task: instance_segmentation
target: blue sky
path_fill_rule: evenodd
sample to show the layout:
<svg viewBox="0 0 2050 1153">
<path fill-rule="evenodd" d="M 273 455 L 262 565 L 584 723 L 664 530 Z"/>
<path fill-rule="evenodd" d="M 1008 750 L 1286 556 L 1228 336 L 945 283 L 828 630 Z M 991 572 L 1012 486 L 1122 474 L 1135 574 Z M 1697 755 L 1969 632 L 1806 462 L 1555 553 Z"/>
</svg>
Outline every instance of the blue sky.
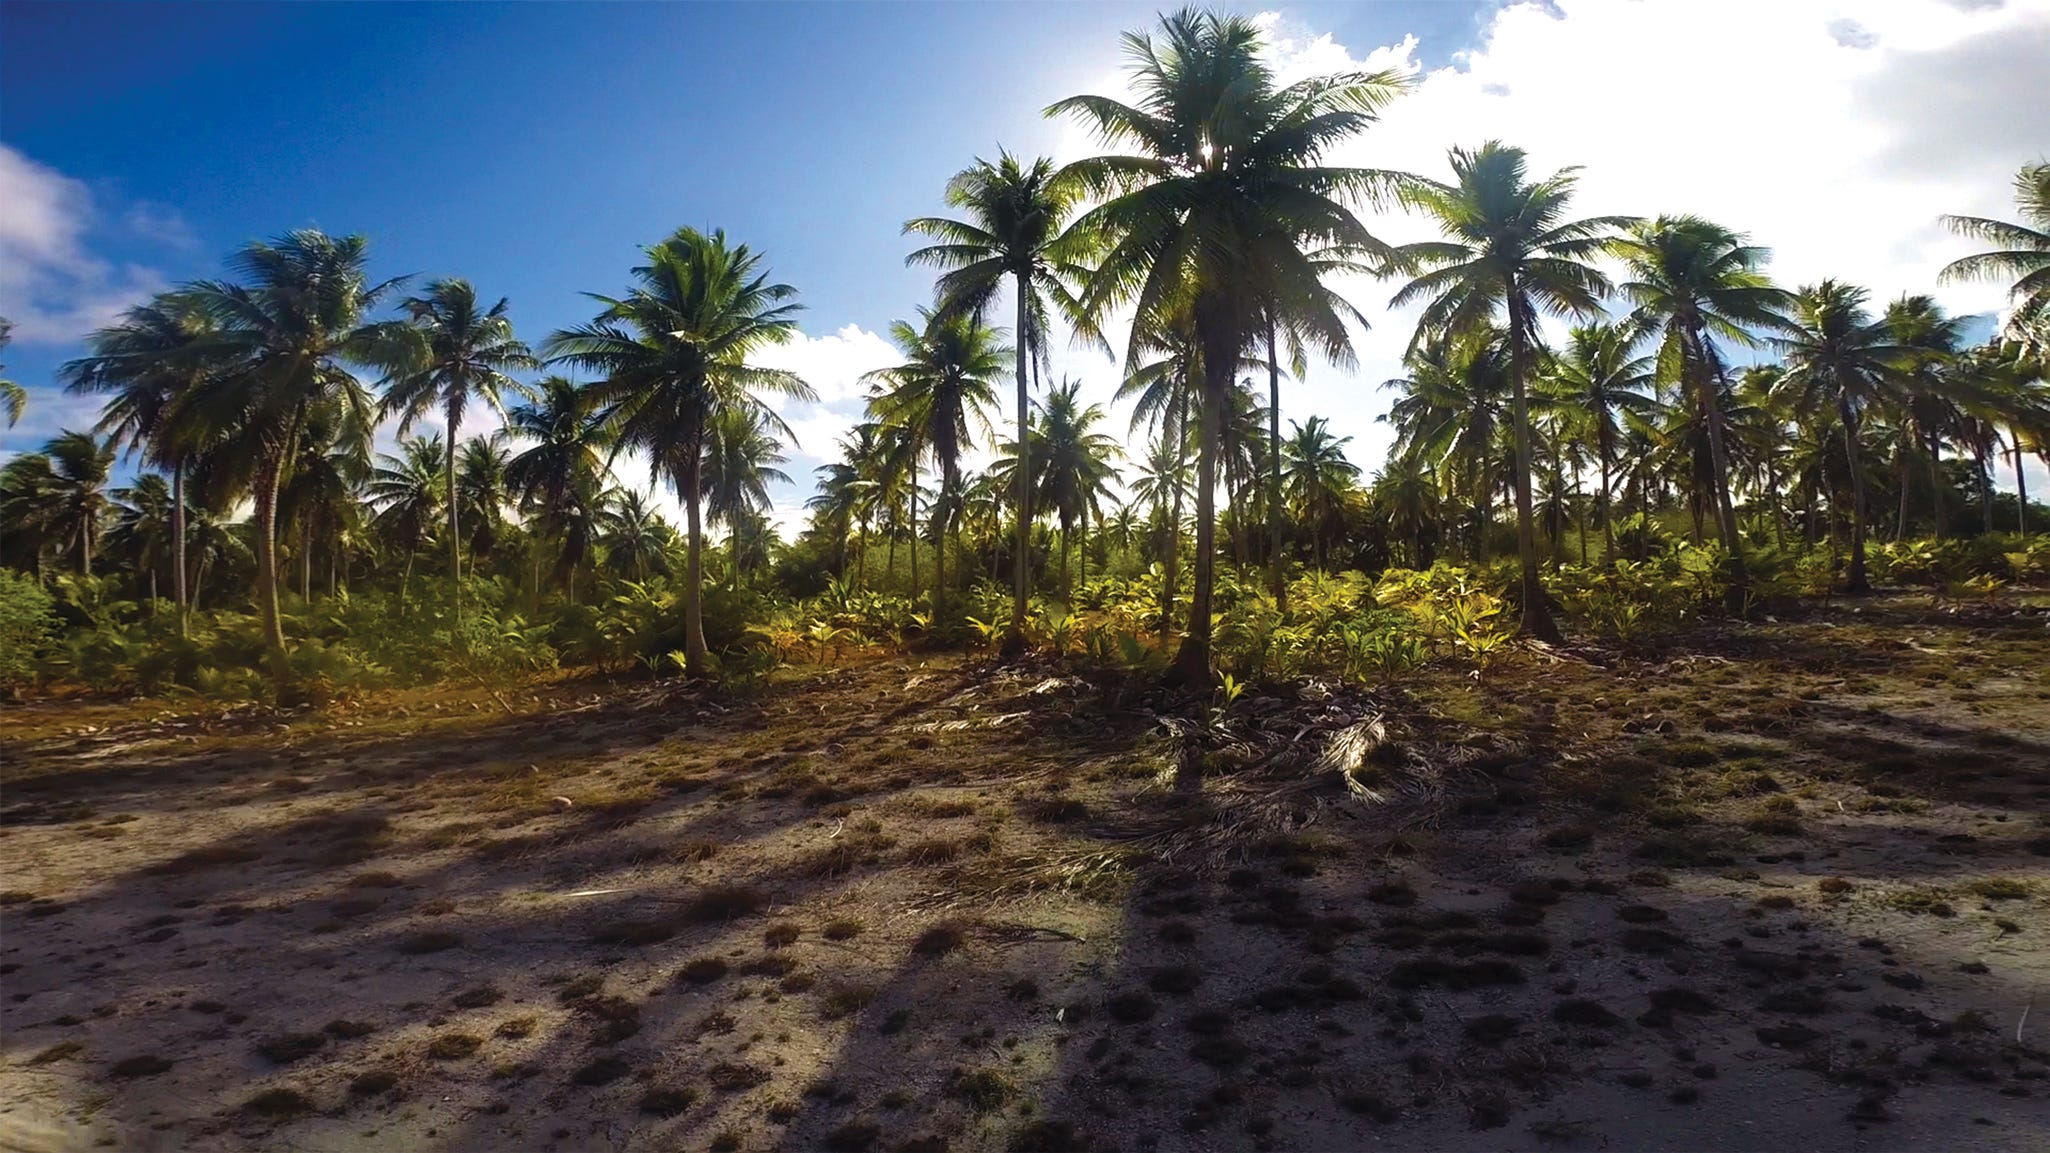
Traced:
<svg viewBox="0 0 2050 1153">
<path fill-rule="evenodd" d="M 221 257 L 243 241 L 304 225 L 369 235 L 377 274 L 465 275 L 485 294 L 510 296 L 516 325 L 529 340 L 590 314 L 579 290 L 615 291 L 637 249 L 682 224 L 718 226 L 766 253 L 777 276 L 801 289 L 807 342 L 790 363 L 818 375 L 829 404 L 795 416 L 805 443 L 790 472 L 802 482 L 859 405 L 847 382 L 886 353 L 875 334 L 928 298 L 930 274 L 903 267 L 902 220 L 936 210 L 947 175 L 998 146 L 1065 157 L 1087 143 L 1038 112 L 1061 95 L 1116 88 L 1120 31 L 1150 26 L 1157 6 L 1117 4 L 90 5 L 5 2 L 0 16 L 0 310 L 20 323 L 7 374 L 32 388 L 30 417 L 0 438 L 0 454 L 32 448 L 59 426 L 89 423 L 92 406 L 43 387 L 89 324 L 156 287 L 221 272 Z M 1553 72 L 1581 68 L 1546 37 L 1688 37 L 1607 0 L 1560 0 L 1541 9 L 1473 3 L 1285 4 L 1269 22 L 1288 67 L 1399 63 L 1423 80 L 1403 123 L 1390 118 L 1392 166 L 1427 168 L 1447 145 L 1505 131 L 1547 164 L 1603 162 L 1574 152 L 1608 111 L 1569 112 L 1572 92 L 1536 94 L 1544 57 Z M 1800 18 L 1797 41 L 1843 81 L 1930 63 L 1930 38 L 1951 44 L 1975 84 L 1995 84 L 1972 50 L 2050 27 L 2034 0 L 1971 22 L 1918 0 L 1841 7 L 1871 24 L 1856 37 L 1822 32 L 1844 18 L 1828 3 L 1749 8 L 1758 21 Z M 2001 211 L 2000 174 L 2050 142 L 2039 117 L 1991 130 L 1975 166 L 1905 217 L 1917 247 L 1867 275 L 1879 295 L 1926 286 L 1931 210 Z M 1393 316 L 1363 343 L 1359 373 L 1315 376 L 1285 405 L 1290 416 L 1331 413 L 1370 469 L 1380 458 L 1372 394 L 1406 328 Z M 1638 153 L 1623 145 L 1608 164 L 1633 211 L 1688 210 L 1705 174 L 1618 173 Z M 1078 356 L 1063 364 L 1109 393 L 1114 366 Z M 1744 181 L 1715 176 L 1730 185 L 1729 213 L 1775 211 L 1742 199 Z M 1882 126 L 1916 128 L 1917 108 L 1878 113 Z M 1983 292 L 1945 300 L 1961 310 L 1998 304 Z M 1593 120 L 1549 140 L 1544 125 L 1577 116 Z M 1884 160 L 1878 146 L 1838 165 L 1850 171 Z M 1765 220 L 1730 220 L 1785 248 Z M 1522 121 L 1541 100 L 1562 101 L 1552 118 Z M 1366 285 L 1359 301 L 1377 311 L 1389 288 Z M 1644 203 L 1647 185 L 1676 202 Z"/>
</svg>

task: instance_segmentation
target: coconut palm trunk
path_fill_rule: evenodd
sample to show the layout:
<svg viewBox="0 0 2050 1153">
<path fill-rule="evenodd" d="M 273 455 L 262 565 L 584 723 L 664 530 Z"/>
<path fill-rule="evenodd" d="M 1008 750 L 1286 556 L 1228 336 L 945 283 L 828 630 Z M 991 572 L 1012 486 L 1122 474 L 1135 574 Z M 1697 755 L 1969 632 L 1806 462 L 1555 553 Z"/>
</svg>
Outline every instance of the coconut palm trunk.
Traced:
<svg viewBox="0 0 2050 1153">
<path fill-rule="evenodd" d="M 1279 385 L 1276 323 L 1272 307 L 1268 310 L 1266 341 L 1270 391 L 1269 420 L 1269 469 L 1267 503 L 1270 556 L 1270 586 L 1280 612 L 1287 612 L 1287 591 L 1283 568 L 1281 496 L 1282 491 L 1281 440 L 1279 428 Z"/>
<path fill-rule="evenodd" d="M 1611 464 L 1609 447 L 1605 439 L 1601 449 L 1600 479 L 1601 489 L 1601 514 L 1604 542 L 1604 567 L 1614 568 L 1615 546 L 1611 500 Z"/>
<path fill-rule="evenodd" d="M 1731 575 L 1729 602 L 1732 606 L 1741 606 L 1747 597 L 1748 573 L 1738 532 L 1730 486 L 1730 468 L 1726 442 L 1725 416 L 1720 399 L 1723 377 L 1720 362 L 1710 359 L 1711 353 L 1697 330 L 1695 341 L 1701 364 L 1713 373 L 1712 379 L 1702 383 L 1699 398 L 1708 433 L 1711 458 L 1713 497 L 1720 533 L 1729 556 Z"/>
<path fill-rule="evenodd" d="M 683 493 L 687 520 L 685 620 L 686 636 L 686 676 L 703 677 L 708 671 L 708 651 L 703 630 L 702 595 L 702 450 L 701 437 L 695 437 L 686 451 Z"/>
<path fill-rule="evenodd" d="M 2024 456 L 2022 430 L 2017 426 L 2010 425 L 2010 435 L 2013 451 L 2012 455 L 2017 485 L 2017 535 L 2025 538 L 2028 532 L 2026 511 L 2028 502 L 2024 466 Z"/>
<path fill-rule="evenodd" d="M 1186 486 L 1183 482 L 1187 468 L 1187 437 L 1190 382 L 1184 376 L 1177 400 L 1173 427 L 1176 440 L 1176 468 L 1171 517 L 1167 527 L 1167 550 L 1162 597 L 1160 634 L 1163 642 L 1173 627 L 1173 608 L 1179 577 L 1180 530 L 1184 512 L 1183 495 Z"/>
<path fill-rule="evenodd" d="M 1509 351 L 1514 427 L 1515 474 L 1514 478 L 1519 550 L 1523 632 L 1547 643 L 1558 643 L 1562 638 L 1546 604 L 1539 572 L 1531 486 L 1532 458 L 1525 373 L 1526 343 L 1532 322 L 1525 312 L 1518 285 L 1512 277 L 1507 286 L 1510 317 Z"/>
<path fill-rule="evenodd" d="M 1866 488 L 1858 444 L 1857 421 L 1847 400 L 1839 405 L 1839 415 L 1843 425 L 1846 454 L 1852 490 L 1851 527 L 1851 556 L 1846 591 L 1854 595 L 1870 592 L 1865 553 L 1866 529 Z"/>
<path fill-rule="evenodd" d="M 188 628 L 189 610 L 186 570 L 187 552 L 186 546 L 185 465 L 180 461 L 172 468 L 172 508 L 171 512 L 173 543 L 173 591 L 179 618 L 180 636 L 185 636 Z"/>
<path fill-rule="evenodd" d="M 1175 659 L 1173 673 L 1181 683 L 1206 687 L 1211 681 L 1210 657 L 1215 558 L 1215 492 L 1217 480 L 1217 446 L 1222 422 L 1221 401 L 1232 385 L 1231 378 L 1239 343 L 1229 332 L 1230 325 L 1214 323 L 1202 326 L 1207 337 L 1203 351 L 1205 381 L 1199 401 L 1199 439 L 1197 455 L 1196 529 L 1194 586 L 1188 625 Z"/>
<path fill-rule="evenodd" d="M 457 487 L 456 458 L 457 435 L 456 424 L 458 414 L 455 402 L 450 402 L 445 440 L 445 471 L 447 486 L 447 524 L 449 536 L 451 586 L 454 622 L 458 637 L 461 633 L 462 617 L 461 559 L 459 525 L 459 503 Z"/>
<path fill-rule="evenodd" d="M 267 446 L 258 464 L 252 491 L 254 507 L 258 597 L 267 643 L 277 675 L 281 678 L 285 675 L 285 648 L 279 603 L 276 543 L 277 496 L 284 454 L 282 445 Z"/>
<path fill-rule="evenodd" d="M 1025 275 L 1017 275 L 1016 280 L 1016 329 L 1015 352 L 1017 423 L 1016 554 L 1014 560 L 1012 619 L 1003 643 L 1003 654 L 1008 657 L 1022 652 L 1025 642 L 1024 632 L 1027 609 L 1031 514 L 1028 375 L 1027 370 L 1027 350 L 1030 343 L 1030 285 Z"/>
</svg>

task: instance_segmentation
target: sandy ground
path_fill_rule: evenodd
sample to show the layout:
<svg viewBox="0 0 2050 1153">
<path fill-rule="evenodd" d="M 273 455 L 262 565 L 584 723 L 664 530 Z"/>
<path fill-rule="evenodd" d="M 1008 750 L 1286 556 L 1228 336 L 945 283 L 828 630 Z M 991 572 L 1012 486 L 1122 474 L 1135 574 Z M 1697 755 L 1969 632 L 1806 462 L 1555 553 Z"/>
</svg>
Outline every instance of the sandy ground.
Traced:
<svg viewBox="0 0 2050 1153">
<path fill-rule="evenodd" d="M 1699 633 L 1650 651 L 1518 654 L 1480 680 L 1434 670 L 1374 693 L 1254 690 L 1206 737 L 1203 707 L 1120 678 L 958 659 L 858 658 L 844 668 L 800 669 L 755 700 L 705 698 L 669 686 L 550 683 L 515 692 L 436 690 L 292 717 L 200 715 L 165 705 L 26 705 L 0 715 L 0 1149 L 1562 1149 L 2043 1150 L 2050 1131 L 2050 633 L 2042 612 L 1932 609 L 1896 600 Z M 1355 775 L 1380 798 L 1358 796 L 1313 759 L 1333 737 L 1378 717 L 1390 738 Z"/>
</svg>

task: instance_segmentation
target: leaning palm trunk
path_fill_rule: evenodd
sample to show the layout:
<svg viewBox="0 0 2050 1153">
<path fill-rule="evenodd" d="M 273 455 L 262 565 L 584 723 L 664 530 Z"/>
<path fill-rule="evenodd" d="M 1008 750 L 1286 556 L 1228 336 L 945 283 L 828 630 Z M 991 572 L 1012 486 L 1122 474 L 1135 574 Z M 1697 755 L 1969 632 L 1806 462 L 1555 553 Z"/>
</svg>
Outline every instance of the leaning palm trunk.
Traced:
<svg viewBox="0 0 2050 1153">
<path fill-rule="evenodd" d="M 1270 556 L 1270 583 L 1278 610 L 1285 613 L 1287 609 L 1287 591 L 1283 568 L 1282 545 L 1283 531 L 1281 509 L 1282 475 L 1280 458 L 1281 442 L 1279 431 L 1279 384 L 1276 346 L 1277 338 L 1274 314 L 1270 307 L 1267 319 L 1267 364 L 1270 382 L 1269 430 L 1270 434 L 1269 473 L 1267 504 Z"/>
<path fill-rule="evenodd" d="M 1940 443 L 1932 436 L 1927 447 L 1929 472 L 1931 484 L 1932 514 L 1932 533 L 1938 541 L 1944 538 L 1946 529 L 1940 456 Z"/>
<path fill-rule="evenodd" d="M 258 465 L 253 487 L 258 594 L 267 642 L 277 676 L 282 679 L 286 675 L 285 649 L 279 605 L 276 542 L 277 493 L 283 462 L 284 447 L 281 443 L 267 446 Z"/>
<path fill-rule="evenodd" d="M 2013 447 L 2013 457 L 2017 486 L 2017 536 L 2027 537 L 2027 518 L 2026 511 L 2028 502 L 2024 469 L 2024 457 L 2022 433 L 2018 426 L 2010 425 L 2010 435 Z"/>
<path fill-rule="evenodd" d="M 1605 439 L 1601 449 L 1600 484 L 1601 515 L 1604 540 L 1604 563 L 1606 568 L 1614 568 L 1615 546 L 1611 500 L 1611 451 Z"/>
<path fill-rule="evenodd" d="M 1865 484 L 1858 446 L 1857 421 L 1846 399 L 1840 403 L 1840 416 L 1844 429 L 1846 456 L 1852 488 L 1851 527 L 1851 557 L 1846 590 L 1853 595 L 1870 592 L 1865 553 L 1866 527 L 1866 503 Z"/>
<path fill-rule="evenodd" d="M 185 478 L 184 464 L 181 460 L 172 468 L 172 478 L 173 588 L 179 620 L 180 636 L 186 636 L 188 627 L 189 611 L 186 575 L 186 520 L 184 490 Z"/>
<path fill-rule="evenodd" d="M 687 450 L 684 493 L 687 521 L 687 565 L 685 607 L 686 653 L 685 671 L 687 676 L 699 677 L 707 674 L 708 652 L 703 630 L 702 607 L 702 533 L 701 500 L 702 445 L 693 442 Z"/>
<path fill-rule="evenodd" d="M 1241 341 L 1215 330 L 1225 326 L 1212 324 L 1208 328 L 1203 357 L 1205 376 L 1200 402 L 1194 584 L 1188 625 L 1171 672 L 1176 681 L 1195 686 L 1207 686 L 1211 680 L 1210 657 L 1215 557 L 1215 492 L 1217 480 L 1217 448 L 1222 416 L 1222 398 L 1231 386 L 1231 371 Z"/>
<path fill-rule="evenodd" d="M 1163 642 L 1173 627 L 1173 607 L 1178 585 L 1179 571 L 1180 531 L 1183 514 L 1183 481 L 1187 466 L 1187 441 L 1189 389 L 1190 382 L 1184 378 L 1177 402 L 1175 417 L 1176 455 L 1171 518 L 1167 526 L 1167 550 L 1161 606 L 1160 634 Z"/>
<path fill-rule="evenodd" d="M 1030 281 L 1023 273 L 1016 275 L 1016 320 L 1015 365 L 1018 432 L 1017 436 L 1016 555 L 1014 559 L 1012 616 L 1002 649 L 1006 657 L 1015 655 L 1024 649 L 1028 593 L 1031 508 L 1029 429 L 1029 399 L 1027 369 L 1027 347 L 1030 343 Z"/>
<path fill-rule="evenodd" d="M 1510 315 L 1509 351 L 1511 362 L 1515 458 L 1515 492 L 1521 577 L 1522 631 L 1546 643 L 1558 643 L 1562 637 L 1548 609 L 1539 573 L 1531 485 L 1532 464 L 1525 375 L 1526 339 L 1529 334 L 1529 321 L 1524 312 L 1514 280 L 1507 284 Z"/>
<path fill-rule="evenodd" d="M 462 619 L 461 606 L 462 599 L 459 521 L 456 467 L 456 414 L 451 406 L 446 437 L 445 458 L 448 509 L 447 518 L 449 537 L 453 615 L 456 634 L 460 639 Z"/>
<path fill-rule="evenodd" d="M 1706 420 L 1711 458 L 1713 496 L 1721 534 L 1728 553 L 1731 572 L 1730 604 L 1741 607 L 1747 595 L 1748 575 L 1737 527 L 1729 480 L 1730 470 L 1726 442 L 1725 418 L 1720 400 L 1722 373 L 1720 363 L 1708 359 L 1708 351 L 1697 332 L 1696 339 L 1702 367 L 1712 370 L 1714 379 L 1702 383 L 1700 394 L 1702 412 Z"/>
</svg>

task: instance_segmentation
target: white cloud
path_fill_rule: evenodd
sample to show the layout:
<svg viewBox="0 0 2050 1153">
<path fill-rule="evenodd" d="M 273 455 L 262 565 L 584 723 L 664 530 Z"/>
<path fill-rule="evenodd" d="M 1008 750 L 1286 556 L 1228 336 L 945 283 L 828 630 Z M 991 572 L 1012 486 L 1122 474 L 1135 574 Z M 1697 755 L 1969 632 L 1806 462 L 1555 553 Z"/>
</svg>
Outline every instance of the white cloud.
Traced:
<svg viewBox="0 0 2050 1153">
<path fill-rule="evenodd" d="M 152 268 L 110 262 L 91 254 L 85 239 L 97 220 L 93 197 L 85 184 L 30 159 L 7 145 L 0 143 L 0 313 L 16 323 L 15 338 L 25 343 L 69 341 L 113 320 L 124 309 L 166 286 L 163 277 Z M 182 230 L 182 222 L 159 207 L 137 205 L 145 215 L 129 224 L 168 237 L 173 223 Z"/>
</svg>

